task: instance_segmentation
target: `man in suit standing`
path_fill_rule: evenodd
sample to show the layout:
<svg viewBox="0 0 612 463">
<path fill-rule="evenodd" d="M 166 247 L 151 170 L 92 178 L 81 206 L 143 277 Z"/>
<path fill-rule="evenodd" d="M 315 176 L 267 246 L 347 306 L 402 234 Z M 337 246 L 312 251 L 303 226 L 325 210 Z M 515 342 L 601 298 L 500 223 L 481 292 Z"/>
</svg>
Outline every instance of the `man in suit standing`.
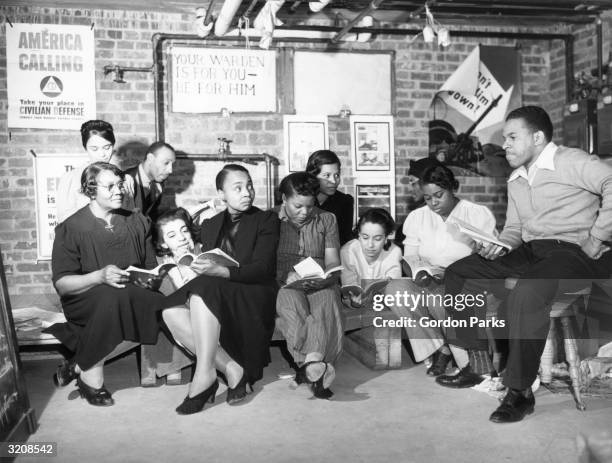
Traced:
<svg viewBox="0 0 612 463">
<path fill-rule="evenodd" d="M 552 142 L 553 127 L 549 116 L 541 107 L 525 106 L 508 113 L 503 131 L 506 159 L 514 170 L 508 180 L 508 206 L 505 226 L 499 239 L 512 247 L 510 251 L 491 243 L 479 246 L 478 252 L 456 262 L 447 268 L 445 279 L 446 296 L 452 295 L 455 301 L 467 294 L 476 294 L 491 289 L 492 280 L 502 280 L 511 276 L 519 276 L 518 282 L 506 299 L 509 352 L 503 383 L 509 390 L 500 406 L 491 415 L 489 420 L 498 423 L 519 421 L 534 410 L 535 400 L 530 388 L 536 377 L 548 330 L 550 305 L 561 285 L 561 290 L 571 279 L 606 279 L 612 272 L 612 253 L 608 244 L 612 236 L 612 167 L 582 150 L 558 146 Z M 486 340 L 479 338 L 477 326 L 467 325 L 456 330 L 455 345 L 476 351 L 486 349 Z M 441 375 L 435 380 L 442 386 L 457 388 L 473 386 L 483 380 L 467 366 L 456 375 Z M 474 308 L 448 307 L 449 313 L 455 320 L 466 321 L 475 313 Z"/>
<path fill-rule="evenodd" d="M 176 154 L 174 148 L 168 143 L 157 141 L 152 144 L 147 150 L 144 160 L 139 164 L 126 170 L 125 173 L 134 178 L 134 191 L 131 192 L 134 199 L 135 207 L 139 208 L 143 214 L 150 217 L 154 222 L 159 215 L 159 210 L 163 189 L 163 183 L 169 176 L 172 173 L 173 165 L 176 159 Z"/>
</svg>

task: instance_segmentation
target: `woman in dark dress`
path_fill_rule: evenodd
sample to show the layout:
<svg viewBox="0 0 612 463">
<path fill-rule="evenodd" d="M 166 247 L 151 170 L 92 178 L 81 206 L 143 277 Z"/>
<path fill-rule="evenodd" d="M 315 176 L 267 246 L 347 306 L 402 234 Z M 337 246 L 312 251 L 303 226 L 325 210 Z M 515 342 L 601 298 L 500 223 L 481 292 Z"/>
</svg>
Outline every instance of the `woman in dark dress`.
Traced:
<svg viewBox="0 0 612 463">
<path fill-rule="evenodd" d="M 319 179 L 320 188 L 317 198 L 317 206 L 322 210 L 333 213 L 336 217 L 337 221 L 340 245 L 342 245 L 354 238 L 352 232 L 354 224 L 353 220 L 354 214 L 354 200 L 352 196 L 341 192 L 337 189 L 340 182 L 340 176 L 341 164 L 339 158 L 333 151 L 327 150 L 319 150 L 312 153 L 307 162 L 306 171 Z"/>
<path fill-rule="evenodd" d="M 130 265 L 152 268 L 156 265 L 155 255 L 150 239 L 148 220 L 138 212 L 131 212 L 121 209 L 124 192 L 124 175 L 120 169 L 109 163 L 97 162 L 84 169 L 82 176 L 82 192 L 90 198 L 90 204 L 78 210 L 56 228 L 52 257 L 53 283 L 60 296 L 67 323 L 56 324 L 46 329 L 76 354 L 74 358 L 60 366 L 54 378 L 57 385 L 66 385 L 76 378 L 80 393 L 91 405 L 106 406 L 114 404 L 112 396 L 104 386 L 103 366 L 105 360 L 121 353 L 139 343 L 155 343 L 157 339 L 158 323 L 156 311 L 161 309 L 162 296 L 158 293 L 128 283 L 128 273 L 124 269 Z M 131 341 L 127 346 L 123 341 Z"/>
<path fill-rule="evenodd" d="M 227 402 L 231 404 L 238 402 L 247 396 L 247 387 L 263 376 L 263 368 L 270 362 L 269 345 L 274 328 L 275 308 L 277 285 L 275 280 L 276 264 L 276 250 L 279 238 L 279 219 L 275 213 L 261 210 L 253 206 L 254 191 L 249 172 L 243 166 L 228 164 L 216 176 L 216 187 L 228 209 L 202 222 L 200 238 L 203 251 L 219 248 L 237 260 L 240 267 L 225 267 L 208 260 L 194 262 L 190 267 L 200 275 L 166 298 L 164 307 L 174 307 L 187 303 L 191 311 L 195 308 L 206 313 L 206 328 L 210 336 L 208 343 L 199 350 L 196 344 L 197 361 L 205 365 L 199 378 L 197 387 L 193 386 L 181 407 L 184 413 L 195 413 L 201 410 L 207 401 L 213 399 L 218 386 L 215 369 L 215 358 L 218 354 L 218 343 L 229 357 L 225 368 L 228 384 Z M 164 319 L 172 331 L 172 321 L 165 318 L 172 311 L 164 311 Z"/>
</svg>

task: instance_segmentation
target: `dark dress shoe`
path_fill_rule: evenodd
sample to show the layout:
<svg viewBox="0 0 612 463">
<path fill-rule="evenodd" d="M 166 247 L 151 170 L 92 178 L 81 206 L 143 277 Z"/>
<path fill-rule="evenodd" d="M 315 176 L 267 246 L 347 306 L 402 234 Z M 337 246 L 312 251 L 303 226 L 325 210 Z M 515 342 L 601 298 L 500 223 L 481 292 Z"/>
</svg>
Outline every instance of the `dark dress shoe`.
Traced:
<svg viewBox="0 0 612 463">
<path fill-rule="evenodd" d="M 436 378 L 436 382 L 444 387 L 455 388 L 466 388 L 475 386 L 483 381 L 482 377 L 472 371 L 469 365 L 459 371 L 459 373 L 455 375 L 441 375 Z"/>
<path fill-rule="evenodd" d="M 521 421 L 526 415 L 533 413 L 535 404 L 535 399 L 530 389 L 523 391 L 513 389 L 509 389 L 500 406 L 490 415 L 490 421 L 497 423 L 508 423 Z"/>
<path fill-rule="evenodd" d="M 427 369 L 426 374 L 430 376 L 439 376 L 445 373 L 447 366 L 450 362 L 453 356 L 445 354 L 441 352 L 438 352 L 435 360 L 431 366 Z"/>
</svg>

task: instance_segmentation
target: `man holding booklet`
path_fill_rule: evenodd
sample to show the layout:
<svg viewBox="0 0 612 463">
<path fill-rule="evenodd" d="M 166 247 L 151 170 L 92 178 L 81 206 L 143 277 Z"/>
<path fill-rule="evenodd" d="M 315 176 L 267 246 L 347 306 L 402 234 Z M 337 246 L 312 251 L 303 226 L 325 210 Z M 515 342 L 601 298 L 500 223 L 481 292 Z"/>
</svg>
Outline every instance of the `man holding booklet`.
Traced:
<svg viewBox="0 0 612 463">
<path fill-rule="evenodd" d="M 549 306 L 560 288 L 560 280 L 609 278 L 612 265 L 612 255 L 607 244 L 612 234 L 612 167 L 602 162 L 598 157 L 577 149 L 558 146 L 552 142 L 553 127 L 548 115 L 541 107 L 525 106 L 508 113 L 503 133 L 506 158 L 514 170 L 508 180 L 508 206 L 505 226 L 499 238 L 508 248 L 495 243 L 480 242 L 479 253 L 467 257 L 448 267 L 445 278 L 445 292 L 455 296 L 478 293 L 490 288 L 491 281 L 519 276 L 518 282 L 506 299 L 509 334 L 509 354 L 503 382 L 509 391 L 502 403 L 490 416 L 491 421 L 501 423 L 519 421 L 534 410 L 535 400 L 530 388 L 536 377 L 549 326 Z M 482 380 L 467 367 L 454 376 L 439 376 L 437 382 L 446 387 L 470 387 Z M 474 350 L 486 350 L 486 340 L 478 338 L 476 326 L 457 329 L 456 344 Z M 453 318 L 467 320 L 475 314 L 472 309 L 458 310 L 448 309 Z"/>
</svg>

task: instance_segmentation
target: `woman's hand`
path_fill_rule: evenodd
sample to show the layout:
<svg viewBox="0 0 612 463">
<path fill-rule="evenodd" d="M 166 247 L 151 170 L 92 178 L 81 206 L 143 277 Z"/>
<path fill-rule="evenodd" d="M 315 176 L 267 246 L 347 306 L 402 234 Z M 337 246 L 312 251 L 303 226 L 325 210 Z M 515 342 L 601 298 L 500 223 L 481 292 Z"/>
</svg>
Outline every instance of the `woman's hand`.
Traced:
<svg viewBox="0 0 612 463">
<path fill-rule="evenodd" d="M 111 264 L 106 266 L 100 270 L 100 284 L 106 284 L 112 287 L 119 288 L 125 288 L 126 284 L 129 280 L 129 272 L 121 269 L 115 265 Z"/>
<path fill-rule="evenodd" d="M 192 263 L 190 267 L 193 271 L 199 275 L 202 274 L 209 276 L 212 276 L 225 278 L 229 278 L 229 269 L 226 267 L 215 263 L 208 259 L 195 259 Z"/>
<path fill-rule="evenodd" d="M 351 292 L 349 293 L 350 297 L 350 302 L 352 307 L 357 308 L 361 308 L 362 306 L 362 299 L 361 294 L 356 295 Z"/>
<path fill-rule="evenodd" d="M 294 271 L 290 271 L 288 274 L 286 281 L 286 284 L 290 284 L 300 279 L 299 275 Z"/>
</svg>

